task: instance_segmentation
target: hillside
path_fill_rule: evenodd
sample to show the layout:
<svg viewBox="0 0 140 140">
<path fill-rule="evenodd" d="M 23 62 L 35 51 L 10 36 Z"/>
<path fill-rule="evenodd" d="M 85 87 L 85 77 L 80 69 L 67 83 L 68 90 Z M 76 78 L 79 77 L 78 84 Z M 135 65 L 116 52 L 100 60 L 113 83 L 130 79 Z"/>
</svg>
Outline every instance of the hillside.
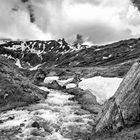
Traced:
<svg viewBox="0 0 140 140">
<path fill-rule="evenodd" d="M 58 41 L 53 40 L 47 41 L 34 40 L 26 41 L 10 41 L 0 44 L 0 114 L 0 139 L 38 139 L 75 140 L 80 139 L 82 140 L 93 139 L 100 140 L 104 139 L 111 140 L 121 140 L 120 137 L 126 140 L 130 137 L 132 139 L 139 138 L 139 124 L 140 120 L 139 115 L 139 100 L 140 60 L 140 38 L 134 39 L 125 40 L 106 45 L 98 46 L 91 46 L 91 47 L 84 45 L 77 47 L 72 46 L 63 39 Z"/>
<path fill-rule="evenodd" d="M 87 46 L 83 46 L 79 49 L 75 48 L 67 43 L 64 39 L 57 41 L 53 40 L 47 41 L 41 41 L 37 40 L 31 41 L 9 41 L 8 43 L 2 44 L 0 46 L 0 55 L 5 56 L 10 59 L 17 65 L 21 68 L 25 68 L 31 70 L 35 70 L 39 67 L 48 68 L 56 68 L 54 69 L 63 68 L 68 68 L 73 69 L 78 67 L 81 69 L 96 67 L 102 67 L 104 72 L 107 71 L 106 73 L 111 73 L 111 75 L 118 76 L 123 76 L 129 70 L 133 63 L 137 60 L 139 60 L 140 53 L 140 49 L 139 44 L 140 44 L 140 40 L 139 38 L 137 39 L 133 39 L 125 40 L 110 44 L 102 46 L 93 46 L 89 47 Z M 98 70 L 99 75 L 100 74 L 102 70 Z M 116 74 L 116 71 L 120 71 L 118 72 Z"/>
</svg>

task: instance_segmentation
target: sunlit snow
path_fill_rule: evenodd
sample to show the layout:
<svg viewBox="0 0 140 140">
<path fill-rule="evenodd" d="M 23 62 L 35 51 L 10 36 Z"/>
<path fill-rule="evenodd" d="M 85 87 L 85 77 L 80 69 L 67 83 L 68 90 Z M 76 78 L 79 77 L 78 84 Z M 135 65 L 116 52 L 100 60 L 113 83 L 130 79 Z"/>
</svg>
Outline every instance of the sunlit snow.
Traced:
<svg viewBox="0 0 140 140">
<path fill-rule="evenodd" d="M 66 85 L 66 84 L 71 82 L 72 80 L 73 82 L 73 78 L 70 78 L 66 80 L 57 80 L 58 82 L 61 86 Z"/>
<path fill-rule="evenodd" d="M 88 89 L 97 97 L 97 101 L 102 104 L 103 103 L 108 99 L 113 96 L 119 86 L 122 81 L 122 78 L 107 78 L 99 76 L 95 77 L 86 79 L 84 79 L 79 83 L 79 87 L 83 89 Z"/>
<path fill-rule="evenodd" d="M 41 66 L 41 64 L 39 64 L 37 65 L 36 66 L 29 69 L 30 71 L 35 70 L 39 69 L 37 68 Z"/>
<path fill-rule="evenodd" d="M 19 59 L 16 59 L 16 61 L 15 65 L 16 65 L 20 68 L 22 68 L 21 64 Z"/>
<path fill-rule="evenodd" d="M 71 83 L 66 85 L 66 89 L 73 88 L 77 87 L 76 86 L 76 85 L 77 84 Z"/>
</svg>

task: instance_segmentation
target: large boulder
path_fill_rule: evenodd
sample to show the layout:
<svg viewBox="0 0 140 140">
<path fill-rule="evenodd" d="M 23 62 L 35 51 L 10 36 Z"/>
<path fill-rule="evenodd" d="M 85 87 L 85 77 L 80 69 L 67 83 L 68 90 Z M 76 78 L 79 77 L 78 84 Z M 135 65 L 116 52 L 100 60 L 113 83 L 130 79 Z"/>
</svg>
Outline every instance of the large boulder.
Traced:
<svg viewBox="0 0 140 140">
<path fill-rule="evenodd" d="M 123 127 L 130 126 L 134 125 L 140 122 L 140 62 L 136 62 L 129 71 L 120 85 L 114 96 L 106 102 L 102 110 L 99 114 L 99 120 L 96 127 L 96 132 L 100 132 L 106 129 L 109 130 L 114 131 L 122 129 Z"/>
<path fill-rule="evenodd" d="M 68 92 L 70 94 L 74 95 L 74 98 L 73 99 L 77 101 L 81 104 L 82 108 L 91 112 L 91 113 L 98 114 L 99 110 L 100 112 L 101 107 L 100 103 L 99 105 L 96 99 L 96 95 L 95 97 L 89 90 L 83 90 L 79 88 L 70 88 L 72 89 L 67 89 L 66 92 Z"/>
</svg>

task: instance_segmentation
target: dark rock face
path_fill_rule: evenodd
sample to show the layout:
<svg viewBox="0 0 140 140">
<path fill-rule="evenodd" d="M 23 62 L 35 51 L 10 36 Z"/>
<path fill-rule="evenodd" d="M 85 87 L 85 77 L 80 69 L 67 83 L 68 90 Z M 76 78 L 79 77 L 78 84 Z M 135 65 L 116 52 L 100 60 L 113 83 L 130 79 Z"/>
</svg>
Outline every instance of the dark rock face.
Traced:
<svg viewBox="0 0 140 140">
<path fill-rule="evenodd" d="M 25 64 L 29 65 L 30 64 L 31 66 L 35 66 L 42 63 L 46 62 L 48 66 L 49 65 L 52 66 L 54 65 L 57 58 L 63 55 L 63 53 L 65 53 L 70 50 L 70 48 L 68 44 L 66 43 L 64 39 L 60 40 L 58 42 L 54 40 L 46 41 L 41 41 L 37 40 L 31 41 L 24 41 L 26 42 L 20 41 L 13 41 L 3 44 L 0 45 L 0 54 L 10 56 L 11 56 L 13 60 L 18 59 L 20 60 L 23 67 L 24 67 Z"/>
<path fill-rule="evenodd" d="M 58 63 L 57 67 L 67 67 L 65 66 L 73 67 L 98 66 L 103 66 L 119 64 L 123 62 L 127 62 L 129 59 L 133 63 L 135 59 L 139 58 L 140 48 L 139 49 L 140 39 L 129 39 L 131 40 L 126 40 L 102 46 L 93 46 L 89 48 L 78 50 L 80 51 L 75 51 L 68 53 L 65 54 L 61 57 L 59 59 L 57 63 Z"/>
<path fill-rule="evenodd" d="M 39 129 L 40 127 L 39 123 L 35 121 L 36 122 L 33 122 L 31 126 Z"/>
<path fill-rule="evenodd" d="M 120 86 L 113 97 L 105 103 L 104 107 L 100 114 L 99 115 L 99 121 L 96 127 L 96 131 L 98 132 L 102 131 L 107 128 L 107 129 L 112 131 L 117 130 L 123 127 L 136 125 L 136 124 L 140 122 L 140 93 L 139 95 L 140 87 L 140 62 L 136 62 L 132 67 L 120 85 Z"/>
<path fill-rule="evenodd" d="M 59 85 L 57 81 L 55 80 L 50 83 L 46 84 L 43 85 L 50 89 L 61 90 L 63 89 L 63 87 Z"/>
<path fill-rule="evenodd" d="M 72 89 L 67 89 L 66 92 L 75 96 L 73 100 L 74 100 L 78 101 L 81 105 L 83 109 L 90 111 L 91 113 L 98 114 L 101 108 L 101 105 L 98 104 L 96 98 L 91 92 L 87 90 L 83 90 L 79 88 L 70 88 Z"/>
<path fill-rule="evenodd" d="M 42 99 L 46 98 L 48 93 L 43 91 L 39 89 L 34 85 L 30 82 L 28 78 L 22 75 L 22 74 L 17 67 L 4 57 L 0 57 L 0 107 L 1 105 L 0 111 L 14 108 L 20 106 L 26 105 L 37 102 L 41 99 Z"/>
</svg>

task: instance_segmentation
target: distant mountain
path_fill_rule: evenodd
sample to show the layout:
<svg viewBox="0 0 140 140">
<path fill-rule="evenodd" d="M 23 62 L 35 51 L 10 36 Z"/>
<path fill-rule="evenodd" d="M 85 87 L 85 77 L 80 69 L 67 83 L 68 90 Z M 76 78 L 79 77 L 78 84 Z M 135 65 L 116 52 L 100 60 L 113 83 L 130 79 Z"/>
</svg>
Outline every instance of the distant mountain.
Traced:
<svg viewBox="0 0 140 140">
<path fill-rule="evenodd" d="M 11 39 L 7 38 L 0 38 L 0 44 L 2 44 L 12 41 Z"/>
<path fill-rule="evenodd" d="M 125 40 L 117 42 L 110 44 L 99 46 L 92 46 L 90 47 L 86 45 L 81 45 L 80 47 L 76 48 L 70 45 L 63 39 L 61 39 L 57 41 L 53 40 L 47 41 L 34 40 L 28 41 L 10 41 L 6 43 L 2 44 L 0 44 L 0 54 L 7 57 L 15 62 L 19 67 L 24 68 L 36 68 L 42 65 L 45 67 L 77 67 L 82 67 L 103 66 L 108 66 L 116 64 L 131 62 L 133 63 L 135 60 L 140 59 L 140 38 L 136 39 L 133 39 Z"/>
<path fill-rule="evenodd" d="M 47 64 L 52 66 L 57 61 L 57 57 L 58 58 L 65 53 L 68 53 L 66 52 L 70 51 L 70 46 L 63 40 L 59 40 L 58 42 L 53 40 L 47 41 L 42 41 L 36 40 L 34 41 L 11 41 L 0 45 L 0 54 L 7 57 L 15 62 L 19 67 L 28 68 L 36 66 L 40 64 L 47 63 Z"/>
</svg>

